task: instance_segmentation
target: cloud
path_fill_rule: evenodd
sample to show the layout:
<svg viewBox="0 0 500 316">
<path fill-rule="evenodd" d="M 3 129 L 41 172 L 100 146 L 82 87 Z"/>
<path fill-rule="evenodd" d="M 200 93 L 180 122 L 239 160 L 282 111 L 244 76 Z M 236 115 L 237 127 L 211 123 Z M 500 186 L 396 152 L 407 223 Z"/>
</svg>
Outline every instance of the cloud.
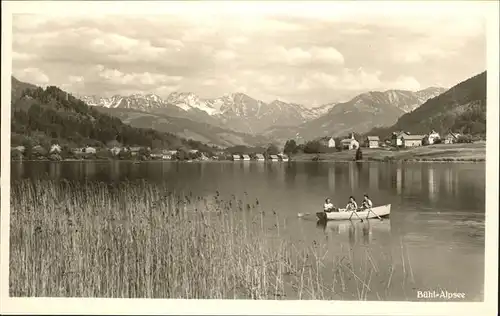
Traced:
<svg viewBox="0 0 500 316">
<path fill-rule="evenodd" d="M 421 84 L 413 77 L 409 76 L 399 76 L 395 81 L 391 82 L 392 89 L 398 89 L 405 90 L 416 91 L 422 88 Z"/>
<path fill-rule="evenodd" d="M 449 87 L 484 70 L 486 66 L 486 47 L 484 19 L 477 13 L 459 14 L 450 10 L 435 10 L 421 19 L 422 10 L 417 8 L 404 14 L 396 14 L 384 3 L 384 10 L 373 7 L 374 13 L 367 9 L 346 11 L 326 10 L 337 6 L 325 3 L 323 10 L 314 5 L 286 4 L 297 9 L 286 13 L 283 5 L 256 9 L 250 4 L 241 5 L 238 9 L 226 9 L 231 4 L 219 3 L 216 11 L 200 3 L 189 4 L 171 4 L 172 12 L 155 15 L 108 15 L 86 16 L 16 15 L 13 19 L 12 65 L 14 74 L 20 79 L 37 84 L 59 84 L 72 93 L 108 96 L 114 94 L 141 93 L 157 93 L 162 96 L 175 90 L 193 92 L 204 98 L 218 97 L 226 93 L 245 91 L 251 96 L 266 101 L 280 99 L 310 105 L 314 102 L 324 103 L 351 98 L 360 93 L 371 90 L 406 89 L 414 90 L 440 83 Z"/>
<path fill-rule="evenodd" d="M 327 65 L 340 65 L 344 63 L 344 57 L 339 51 L 332 47 L 319 47 L 316 46 L 306 49 L 299 47 L 288 48 L 280 47 L 274 47 L 270 49 L 268 54 L 269 62 L 287 64 L 293 66 L 302 66 L 309 65 L 313 63 L 317 63 Z"/>
<path fill-rule="evenodd" d="M 83 76 L 69 76 L 69 82 L 72 83 L 83 83 L 85 81 Z"/>
<path fill-rule="evenodd" d="M 230 61 L 236 58 L 236 54 L 233 51 L 229 50 L 220 50 L 215 53 L 215 58 L 219 61 Z"/>
<path fill-rule="evenodd" d="M 171 76 L 160 74 L 147 72 L 141 73 L 124 73 L 116 69 L 110 69 L 106 68 L 102 65 L 97 65 L 96 68 L 97 75 L 101 78 L 110 82 L 114 84 L 121 85 L 128 85 L 135 84 L 147 86 L 153 86 L 155 85 L 162 86 L 166 84 L 177 84 L 183 78 L 179 76 Z"/>
<path fill-rule="evenodd" d="M 14 61 L 32 61 L 36 59 L 36 55 L 32 54 L 24 53 L 13 52 L 12 55 L 13 62 Z"/>
<path fill-rule="evenodd" d="M 40 69 L 36 68 L 25 68 L 27 69 L 18 70 L 14 72 L 14 75 L 20 80 L 32 83 L 41 85 L 45 85 L 49 83 L 50 81 L 49 77 Z"/>
</svg>

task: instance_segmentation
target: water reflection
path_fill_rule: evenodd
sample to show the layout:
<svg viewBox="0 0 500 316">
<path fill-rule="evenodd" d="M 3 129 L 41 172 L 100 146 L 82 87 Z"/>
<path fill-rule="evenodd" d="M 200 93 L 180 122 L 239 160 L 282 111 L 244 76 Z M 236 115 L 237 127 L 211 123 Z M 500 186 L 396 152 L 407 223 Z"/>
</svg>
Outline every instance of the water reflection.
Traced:
<svg viewBox="0 0 500 316">
<path fill-rule="evenodd" d="M 431 202 L 435 202 L 437 200 L 437 196 L 439 192 L 439 179 L 435 172 L 435 169 L 429 166 L 428 171 L 428 185 L 429 199 Z"/>
<path fill-rule="evenodd" d="M 403 178 L 402 165 L 400 164 L 397 165 L 396 176 L 396 184 L 397 194 L 400 195 L 401 195 L 402 191 L 402 176 Z"/>
<path fill-rule="evenodd" d="M 449 168 L 445 170 L 444 171 L 443 183 L 445 188 L 446 193 L 452 196 L 454 195 L 453 189 L 454 181 L 454 177 L 453 170 Z"/>
<path fill-rule="evenodd" d="M 286 185 L 287 188 L 293 188 L 295 185 L 297 171 L 294 165 L 290 164 L 287 164 L 284 171 L 284 178 Z"/>
<path fill-rule="evenodd" d="M 335 166 L 333 165 L 329 167 L 328 172 L 328 185 L 330 190 L 333 191 L 335 190 L 335 181 L 336 177 L 335 172 Z"/>
<path fill-rule="evenodd" d="M 351 191 L 353 191 L 354 192 L 358 185 L 358 169 L 357 164 L 353 163 L 349 163 L 349 182 L 351 187 Z"/>
<path fill-rule="evenodd" d="M 24 178 L 25 176 L 25 171 L 26 169 L 23 163 L 24 162 L 17 162 L 12 164 L 11 165 L 11 173 L 14 174 L 20 178 Z"/>
<path fill-rule="evenodd" d="M 120 170 L 120 162 L 116 161 L 112 161 L 110 165 L 110 177 L 112 181 L 117 181 L 119 180 L 121 175 Z"/>
<path fill-rule="evenodd" d="M 379 170 L 378 165 L 371 163 L 370 162 L 369 169 L 369 186 L 371 190 L 377 190 L 379 185 Z"/>
<path fill-rule="evenodd" d="M 407 167 L 404 171 L 404 188 L 406 193 L 410 193 L 416 195 L 420 195 L 422 188 L 422 174 L 421 165 L 414 165 L 412 164 Z"/>
<path fill-rule="evenodd" d="M 273 201 L 279 196 L 284 199 L 275 203 L 290 212 L 310 212 L 310 208 L 322 204 L 325 197 L 331 197 L 336 205 L 344 207 L 350 194 L 359 199 L 365 192 L 371 196 L 375 204 L 402 203 L 408 206 L 418 202 L 418 207 L 439 207 L 441 211 L 461 209 L 465 210 L 484 211 L 485 177 L 484 165 L 448 164 L 386 164 L 371 163 L 367 164 L 345 163 L 320 164 L 316 163 L 289 163 L 285 164 L 253 162 L 188 163 L 168 162 L 150 162 L 135 164 L 126 161 L 100 162 L 83 161 L 77 162 L 12 162 L 11 175 L 12 180 L 23 178 L 38 178 L 111 181 L 146 179 L 150 182 L 167 182 L 178 189 L 197 188 L 202 192 L 219 188 L 232 192 L 239 190 L 248 190 Z"/>
<path fill-rule="evenodd" d="M 61 173 L 61 164 L 57 162 L 53 162 L 49 164 L 49 176 L 52 178 L 59 178 Z"/>
<path fill-rule="evenodd" d="M 347 237 L 348 244 L 351 248 L 360 243 L 367 245 L 371 244 L 373 240 L 374 232 L 378 239 L 385 240 L 383 239 L 389 240 L 391 233 L 391 224 L 390 220 L 381 221 L 377 220 L 365 220 L 362 222 L 357 220 L 351 221 L 337 221 L 317 222 L 317 227 L 322 230 L 328 235 L 333 236 L 331 237 L 337 236 L 337 241 L 343 241 L 342 237 Z"/>
</svg>

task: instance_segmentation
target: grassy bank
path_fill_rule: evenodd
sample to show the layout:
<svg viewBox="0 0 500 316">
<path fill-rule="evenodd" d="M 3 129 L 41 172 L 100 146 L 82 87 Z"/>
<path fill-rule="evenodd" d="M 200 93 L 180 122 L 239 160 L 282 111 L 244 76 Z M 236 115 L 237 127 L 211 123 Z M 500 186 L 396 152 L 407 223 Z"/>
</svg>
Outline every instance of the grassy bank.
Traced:
<svg viewBox="0 0 500 316">
<path fill-rule="evenodd" d="M 352 261 L 352 253 L 347 249 L 342 253 L 330 253 L 325 245 L 315 242 L 311 244 L 299 244 L 280 237 L 280 230 L 284 229 L 286 222 L 271 212 L 265 212 L 256 200 L 235 197 L 224 200 L 216 194 L 210 197 L 175 194 L 158 185 L 126 182 L 118 184 L 87 183 L 21 180 L 13 182 L 11 188 L 10 296 L 78 297 L 272 299 L 383 299 L 401 291 L 401 285 L 396 280 L 404 281 L 410 272 L 396 271 L 392 263 L 387 265 L 375 262 L 367 249 L 362 260 Z M 271 215 L 272 221 L 263 219 Z"/>
<path fill-rule="evenodd" d="M 397 150 L 380 148 L 374 149 L 366 148 L 362 148 L 363 161 L 430 161 L 461 162 L 481 162 L 486 160 L 486 143 L 473 143 L 471 144 L 444 144 L 425 146 L 414 148 Z M 298 154 L 293 156 L 293 161 L 310 161 L 315 160 L 318 156 L 320 161 L 352 161 L 355 156 L 355 150 L 347 151 L 345 150 L 340 152 L 317 154 Z"/>
</svg>

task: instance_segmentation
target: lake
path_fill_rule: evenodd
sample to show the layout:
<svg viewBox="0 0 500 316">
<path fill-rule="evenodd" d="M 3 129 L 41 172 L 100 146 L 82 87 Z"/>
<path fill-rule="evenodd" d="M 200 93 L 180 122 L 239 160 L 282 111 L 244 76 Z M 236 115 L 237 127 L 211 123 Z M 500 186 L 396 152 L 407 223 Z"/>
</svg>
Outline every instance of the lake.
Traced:
<svg viewBox="0 0 500 316">
<path fill-rule="evenodd" d="M 96 181 L 108 183 L 143 180 L 180 193 L 210 198 L 216 195 L 230 200 L 231 196 L 243 197 L 246 204 L 258 205 L 267 215 L 262 218 L 271 228 L 276 219 L 268 214 L 277 213 L 283 226 L 280 232 L 280 239 L 293 242 L 299 247 L 313 244 L 322 249 L 322 255 L 341 254 L 365 268 L 368 263 L 380 280 L 390 281 L 382 286 L 371 282 L 369 294 L 361 295 L 364 299 L 405 300 L 417 301 L 427 299 L 418 297 L 418 291 L 444 291 L 464 294 L 464 301 L 483 301 L 484 267 L 485 184 L 485 164 L 451 163 L 387 163 L 365 162 L 361 163 L 267 162 L 148 162 L 136 164 L 122 161 L 104 162 L 85 161 L 81 162 L 12 162 L 11 177 L 14 187 L 19 179 L 39 179 L 66 180 L 78 182 Z M 390 219 L 362 222 L 330 222 L 325 225 L 317 224 L 314 213 L 320 211 L 326 197 L 330 197 L 336 206 L 344 207 L 350 195 L 355 196 L 358 203 L 366 192 L 375 205 L 392 204 Z M 342 294 L 341 299 L 360 299 L 360 287 Z M 327 264 L 319 270 L 326 274 L 332 267 Z M 314 215 L 298 218 L 297 213 L 310 213 Z"/>
</svg>

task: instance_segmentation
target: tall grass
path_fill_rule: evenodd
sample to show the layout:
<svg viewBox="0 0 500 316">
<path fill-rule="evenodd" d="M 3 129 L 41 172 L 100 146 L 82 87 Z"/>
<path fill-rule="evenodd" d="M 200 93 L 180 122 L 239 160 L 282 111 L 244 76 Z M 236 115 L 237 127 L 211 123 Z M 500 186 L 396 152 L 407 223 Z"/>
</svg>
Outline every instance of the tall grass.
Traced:
<svg viewBox="0 0 500 316">
<path fill-rule="evenodd" d="M 10 296 L 65 297 L 177 298 L 254 299 L 367 299 L 369 294 L 381 299 L 389 295 L 387 281 L 368 251 L 358 265 L 349 251 L 334 254 L 324 245 L 314 242 L 310 245 L 293 243 L 279 235 L 285 223 L 276 213 L 266 211 L 259 202 L 246 196 L 223 199 L 218 192 L 208 197 L 170 192 L 161 185 L 144 182 L 111 184 L 42 180 L 22 180 L 11 183 Z M 380 292 L 374 290 L 372 284 L 377 276 L 387 282 L 387 288 Z"/>
</svg>

